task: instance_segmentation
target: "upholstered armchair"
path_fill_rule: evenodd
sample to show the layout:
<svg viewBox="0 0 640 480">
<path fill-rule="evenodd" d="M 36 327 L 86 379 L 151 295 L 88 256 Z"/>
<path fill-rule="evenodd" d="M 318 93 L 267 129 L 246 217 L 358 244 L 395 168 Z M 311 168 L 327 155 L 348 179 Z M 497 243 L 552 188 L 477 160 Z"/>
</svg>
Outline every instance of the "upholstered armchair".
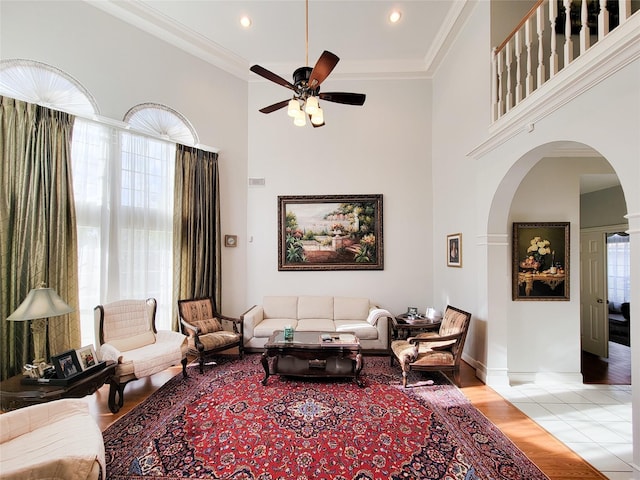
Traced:
<svg viewBox="0 0 640 480">
<path fill-rule="evenodd" d="M 421 371 L 439 371 L 453 373 L 455 385 L 460 386 L 459 370 L 462 353 L 471 317 L 471 314 L 451 306 L 447 306 L 438 332 L 425 332 L 404 340 L 396 340 L 391 343 L 391 366 L 396 358 L 402 368 L 403 386 L 407 387 L 407 377 L 410 370 Z"/>
<path fill-rule="evenodd" d="M 105 451 L 102 433 L 96 422 L 89 412 L 87 401 L 80 399 L 62 399 L 14 410 L 0 415 L 0 478 L 7 480 L 42 479 L 96 480 L 106 478 Z"/>
<path fill-rule="evenodd" d="M 187 361 L 187 345 L 186 338 L 182 333 L 171 331 L 157 331 L 155 324 L 157 304 L 155 299 L 151 298 L 146 300 L 124 300 L 96 306 L 94 311 L 96 342 L 99 346 L 97 354 L 101 360 L 112 360 L 117 363 L 116 370 L 109 394 L 109 408 L 115 414 L 124 403 L 123 391 L 128 382 L 155 374 L 181 362 L 183 376 L 187 377 L 186 367 Z"/>
<path fill-rule="evenodd" d="M 206 356 L 215 355 L 223 351 L 237 347 L 242 359 L 244 350 L 243 331 L 243 322 L 239 319 L 226 316 L 216 312 L 211 298 L 179 299 L 178 305 L 180 320 L 183 333 L 188 336 L 188 353 L 198 357 L 200 374 L 204 372 L 204 360 Z"/>
</svg>

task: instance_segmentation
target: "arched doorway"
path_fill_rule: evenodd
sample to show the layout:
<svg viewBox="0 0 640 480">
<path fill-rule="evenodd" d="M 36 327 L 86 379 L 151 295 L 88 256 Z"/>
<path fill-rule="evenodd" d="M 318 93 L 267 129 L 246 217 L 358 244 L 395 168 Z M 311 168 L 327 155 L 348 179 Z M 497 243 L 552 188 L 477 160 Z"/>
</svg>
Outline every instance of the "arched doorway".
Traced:
<svg viewBox="0 0 640 480">
<path fill-rule="evenodd" d="M 581 177 L 588 175 L 592 181 L 598 175 L 615 175 L 612 165 L 591 147 L 573 142 L 553 142 L 532 149 L 515 162 L 505 175 L 495 193 L 489 213 L 489 243 L 487 265 L 489 273 L 488 287 L 493 331 L 489 336 L 489 346 L 493 340 L 507 347 L 502 352 L 502 358 L 494 358 L 498 367 L 503 361 L 509 382 L 582 382 L 581 314 L 580 247 L 581 214 L 580 209 Z M 568 301 L 511 301 L 512 276 L 511 228 L 512 222 L 543 222 L 568 221 L 571 225 L 570 256 L 571 260 L 570 297 Z M 511 273 L 507 278 L 504 274 L 505 270 Z M 491 365 L 492 358 L 488 358 L 487 364 Z M 625 213 L 612 215 L 617 218 Z M 611 224 L 621 222 L 610 220 Z"/>
</svg>

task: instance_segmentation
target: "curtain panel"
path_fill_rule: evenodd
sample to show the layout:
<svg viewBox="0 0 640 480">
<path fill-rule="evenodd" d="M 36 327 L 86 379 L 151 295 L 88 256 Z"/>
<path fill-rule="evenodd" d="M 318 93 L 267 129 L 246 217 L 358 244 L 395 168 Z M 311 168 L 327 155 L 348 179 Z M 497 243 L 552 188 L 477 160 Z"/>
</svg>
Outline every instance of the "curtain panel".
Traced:
<svg viewBox="0 0 640 480">
<path fill-rule="evenodd" d="M 78 314 L 77 239 L 70 159 L 71 137 L 74 116 L 0 95 L 0 152 L 2 159 L 0 170 L 1 205 L 0 212 L 0 266 L 1 286 L 0 311 L 2 319 L 0 323 L 0 376 L 4 379 L 20 372 L 23 365 L 32 361 L 33 353 L 29 322 L 10 322 L 5 320 L 22 302 L 30 290 L 43 282 L 54 289 L 75 311 L 70 314 L 49 320 L 47 340 L 48 355 L 59 353 L 67 349 L 80 347 L 80 327 Z"/>
<path fill-rule="evenodd" d="M 202 297 L 212 297 L 217 311 L 221 311 L 221 264 L 218 154 L 182 145 L 177 145 L 176 159 L 174 206 L 174 309 L 175 329 L 179 330 L 177 311 L 177 300 Z"/>
</svg>

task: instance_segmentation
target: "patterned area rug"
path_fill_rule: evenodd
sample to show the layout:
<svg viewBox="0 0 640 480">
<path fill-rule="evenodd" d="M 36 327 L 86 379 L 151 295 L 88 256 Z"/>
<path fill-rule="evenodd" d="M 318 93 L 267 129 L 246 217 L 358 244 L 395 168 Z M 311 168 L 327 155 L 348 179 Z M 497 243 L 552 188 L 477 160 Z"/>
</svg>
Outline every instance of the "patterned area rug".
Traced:
<svg viewBox="0 0 640 480">
<path fill-rule="evenodd" d="M 270 376 L 266 387 L 260 383 L 264 376 L 259 355 L 247 355 L 244 360 L 230 359 L 206 368 L 204 376 L 191 367 L 188 380 L 178 374 L 146 400 L 104 431 L 108 479 L 254 479 L 258 480 L 297 479 L 371 480 L 376 479 L 511 479 L 534 480 L 548 478 L 490 422 L 443 375 L 411 374 L 411 388 L 402 388 L 399 366 L 391 368 L 387 357 L 366 357 L 363 373 L 364 389 L 347 380 L 304 380 Z"/>
</svg>

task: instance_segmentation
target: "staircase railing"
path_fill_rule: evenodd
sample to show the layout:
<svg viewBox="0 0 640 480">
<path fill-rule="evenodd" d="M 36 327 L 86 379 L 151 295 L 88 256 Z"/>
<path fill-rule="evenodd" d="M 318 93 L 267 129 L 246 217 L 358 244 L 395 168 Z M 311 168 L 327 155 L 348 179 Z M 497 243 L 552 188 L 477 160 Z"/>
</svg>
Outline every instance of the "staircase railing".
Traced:
<svg viewBox="0 0 640 480">
<path fill-rule="evenodd" d="M 602 40 L 615 28 L 628 20 L 632 13 L 632 0 L 538 0 L 516 27 L 492 53 L 492 118 L 494 122 L 507 113 L 560 71 L 585 52 L 594 44 Z"/>
</svg>

